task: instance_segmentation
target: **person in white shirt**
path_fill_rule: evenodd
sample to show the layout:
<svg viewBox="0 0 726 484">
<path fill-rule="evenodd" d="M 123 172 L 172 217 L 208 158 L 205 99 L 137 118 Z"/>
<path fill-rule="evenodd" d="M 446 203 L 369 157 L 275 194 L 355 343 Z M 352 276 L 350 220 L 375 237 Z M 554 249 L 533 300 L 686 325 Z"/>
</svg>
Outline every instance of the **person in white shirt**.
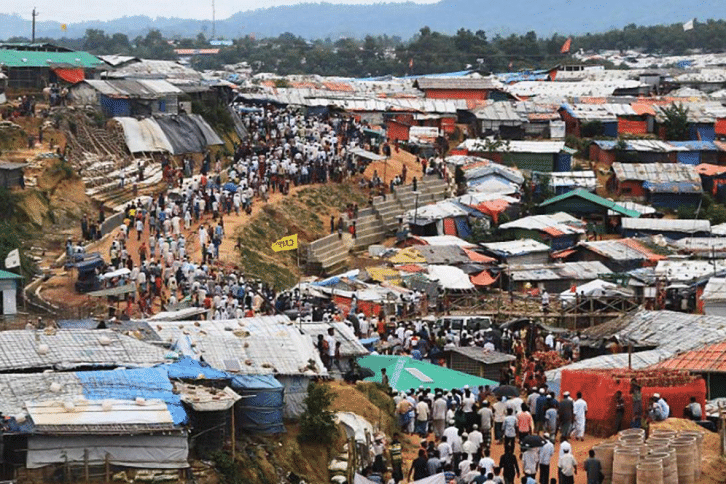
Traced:
<svg viewBox="0 0 726 484">
<path fill-rule="evenodd" d="M 524 475 L 533 479 L 536 477 L 538 467 L 539 455 L 539 448 L 530 448 L 525 451 L 522 455 L 522 471 Z"/>
<path fill-rule="evenodd" d="M 524 403 L 522 398 L 518 396 L 511 399 L 507 402 L 507 407 L 512 409 L 514 413 L 515 416 L 519 414 L 522 410 L 522 403 Z"/>
<path fill-rule="evenodd" d="M 584 437 L 586 422 L 586 414 L 588 409 L 587 402 L 582 397 L 581 391 L 576 393 L 577 398 L 573 404 L 574 428 L 573 432 L 576 440 L 584 441 Z"/>
<path fill-rule="evenodd" d="M 496 464 L 494 460 L 490 456 L 490 451 L 487 447 L 484 451 L 483 457 L 479 461 L 478 465 L 482 470 L 482 474 L 487 475 L 494 472 L 493 471 Z"/>
<path fill-rule="evenodd" d="M 462 451 L 465 453 L 468 460 L 473 462 L 474 455 L 478 449 L 469 439 L 467 433 L 463 433 L 461 436 L 462 440 Z"/>
<path fill-rule="evenodd" d="M 545 344 L 550 350 L 554 349 L 554 338 L 552 334 L 553 333 L 548 333 L 545 339 Z"/>
<path fill-rule="evenodd" d="M 569 448 L 563 451 L 561 449 L 561 456 L 559 457 L 558 464 L 559 471 L 561 475 L 560 483 L 565 484 L 574 484 L 574 477 L 577 473 L 577 463 Z"/>
<path fill-rule="evenodd" d="M 447 402 L 446 401 L 441 393 L 437 393 L 434 401 L 432 405 L 432 421 L 434 434 L 437 439 L 441 438 L 446 425 Z"/>
<path fill-rule="evenodd" d="M 451 448 L 453 454 L 461 453 L 462 451 L 461 445 L 462 447 L 461 439 L 459 435 L 458 430 L 455 426 L 451 425 L 445 429 L 443 437 L 446 437 L 449 444 Z"/>
<path fill-rule="evenodd" d="M 483 440 L 483 434 L 478 430 L 479 426 L 476 424 L 472 425 L 472 430 L 469 434 L 469 440 L 474 446 L 477 450 L 481 447 Z"/>
<path fill-rule="evenodd" d="M 545 438 L 545 445 L 539 449 L 539 462 L 540 482 L 544 482 L 549 483 L 550 467 L 551 460 L 554 454 L 554 445 L 550 439 L 550 435 L 548 433 L 544 433 L 543 437 Z"/>
<path fill-rule="evenodd" d="M 436 449 L 439 451 L 441 461 L 445 464 L 450 464 L 451 462 L 453 452 L 451 446 L 447 441 L 447 436 L 441 436 L 441 441 Z"/>
</svg>

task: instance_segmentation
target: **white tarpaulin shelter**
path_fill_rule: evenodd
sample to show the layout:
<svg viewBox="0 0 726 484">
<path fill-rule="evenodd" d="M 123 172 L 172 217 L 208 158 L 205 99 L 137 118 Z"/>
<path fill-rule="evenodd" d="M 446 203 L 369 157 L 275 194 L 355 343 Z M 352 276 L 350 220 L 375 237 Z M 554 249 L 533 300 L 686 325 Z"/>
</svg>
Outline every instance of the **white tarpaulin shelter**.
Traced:
<svg viewBox="0 0 726 484">
<path fill-rule="evenodd" d="M 443 288 L 451 290 L 471 290 L 475 288 L 467 274 L 457 267 L 445 265 L 434 265 L 428 267 L 428 270 L 430 278 L 437 281 Z"/>
<path fill-rule="evenodd" d="M 56 464 L 72 463 L 83 464 L 87 458 L 89 465 L 104 465 L 107 456 L 110 464 L 124 467 L 170 469 L 188 468 L 188 443 L 186 435 L 180 433 L 176 435 L 130 435 L 126 436 L 112 435 L 53 436 L 39 435 L 31 435 L 28 439 L 28 446 L 26 466 L 29 470 Z"/>
<path fill-rule="evenodd" d="M 621 296 L 625 297 L 632 296 L 632 292 L 616 284 L 598 279 L 589 282 L 576 287 L 575 292 L 567 290 L 560 293 L 560 301 L 563 306 L 568 306 L 576 301 L 576 296 L 601 297 L 616 297 Z"/>
</svg>

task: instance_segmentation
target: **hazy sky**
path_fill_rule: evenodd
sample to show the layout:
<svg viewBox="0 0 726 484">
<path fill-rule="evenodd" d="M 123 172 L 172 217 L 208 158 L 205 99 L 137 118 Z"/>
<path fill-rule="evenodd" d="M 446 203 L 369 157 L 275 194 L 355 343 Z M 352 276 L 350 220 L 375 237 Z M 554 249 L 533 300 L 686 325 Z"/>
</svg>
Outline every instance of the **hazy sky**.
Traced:
<svg viewBox="0 0 726 484">
<path fill-rule="evenodd" d="M 106 20 L 126 16 L 139 15 L 203 19 L 212 19 L 212 0 L 163 0 L 159 1 L 137 0 L 72 0 L 68 1 L 48 0 L 0 0 L 0 12 L 20 14 L 23 18 L 30 19 L 33 7 L 37 7 L 39 14 L 36 20 L 55 20 L 66 23 L 72 23 L 88 20 Z M 320 3 L 301 0 L 215 0 L 216 19 L 224 19 L 239 11 L 283 5 L 291 5 L 301 3 Z M 327 0 L 328 3 L 343 4 L 366 4 L 381 3 L 380 0 Z M 439 0 L 408 0 L 417 3 L 435 3 Z M 407 0 L 387 0 L 391 2 L 398 2 Z"/>
</svg>

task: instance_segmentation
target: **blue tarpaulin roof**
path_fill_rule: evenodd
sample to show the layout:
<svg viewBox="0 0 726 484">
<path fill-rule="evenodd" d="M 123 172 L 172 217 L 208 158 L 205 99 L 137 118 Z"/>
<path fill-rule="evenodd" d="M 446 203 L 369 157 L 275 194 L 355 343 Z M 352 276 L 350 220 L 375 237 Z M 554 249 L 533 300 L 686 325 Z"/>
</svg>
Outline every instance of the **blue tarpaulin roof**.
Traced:
<svg viewBox="0 0 726 484">
<path fill-rule="evenodd" d="M 173 393 L 173 387 L 166 370 L 162 367 L 124 370 L 75 372 L 83 387 L 84 396 L 90 400 L 116 399 L 123 400 L 134 400 L 138 397 L 146 399 L 157 399 L 165 402 L 175 425 L 182 425 L 188 422 L 187 414 L 183 407 L 180 396 Z"/>
<path fill-rule="evenodd" d="M 169 378 L 176 379 L 197 379 L 201 374 L 205 379 L 214 380 L 228 380 L 233 378 L 234 376 L 211 367 L 210 366 L 192 358 L 184 357 L 174 363 L 161 366 L 168 374 Z"/>
</svg>

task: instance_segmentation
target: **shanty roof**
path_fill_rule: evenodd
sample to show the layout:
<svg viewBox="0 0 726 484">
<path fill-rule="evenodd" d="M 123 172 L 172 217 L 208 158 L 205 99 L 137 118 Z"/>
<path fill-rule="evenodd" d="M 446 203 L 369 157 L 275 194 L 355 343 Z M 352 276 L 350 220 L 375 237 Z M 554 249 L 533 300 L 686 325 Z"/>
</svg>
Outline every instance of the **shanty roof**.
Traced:
<svg viewBox="0 0 726 484">
<path fill-rule="evenodd" d="M 611 96 L 618 89 L 634 89 L 644 85 L 637 80 L 619 79 L 609 79 L 600 81 L 587 80 L 576 82 L 552 82 L 530 81 L 517 82 L 506 87 L 507 92 L 519 97 L 542 96 L 563 98 L 568 97 L 593 96 Z"/>
<path fill-rule="evenodd" d="M 608 354 L 586 359 L 552 370 L 546 372 L 547 381 L 550 385 L 552 390 L 556 391 L 559 387 L 559 382 L 561 378 L 561 371 L 566 370 L 612 369 L 627 368 L 630 362 L 632 369 L 637 370 L 646 368 L 656 364 L 672 355 L 671 352 L 663 350 L 649 350 L 645 351 L 633 352 L 629 357 L 628 353 Z"/>
<path fill-rule="evenodd" d="M 658 255 L 636 240 L 627 238 L 629 239 L 615 239 L 609 240 L 581 242 L 580 245 L 598 254 L 613 260 L 619 261 L 636 260 L 647 260 L 652 261 L 665 259 L 665 256 Z"/>
<path fill-rule="evenodd" d="M 535 141 L 507 140 L 498 148 L 491 151 L 496 152 L 523 153 L 549 153 L 553 154 L 560 153 L 565 147 L 565 141 Z M 467 139 L 457 147 L 460 149 L 465 149 L 474 152 L 486 150 L 486 141 L 481 139 Z"/>
<path fill-rule="evenodd" d="M 516 360 L 515 356 L 495 351 L 488 351 L 474 345 L 473 347 L 455 347 L 448 350 L 458 353 L 482 363 L 487 364 L 494 364 Z"/>
<path fill-rule="evenodd" d="M 21 279 L 24 278 L 20 275 L 10 272 L 4 270 L 0 270 L 0 280 L 17 279 Z"/>
<path fill-rule="evenodd" d="M 714 176 L 723 175 L 726 171 L 726 166 L 715 165 L 706 163 L 701 163 L 695 167 L 698 174 L 706 176 Z"/>
<path fill-rule="evenodd" d="M 594 190 L 597 186 L 597 178 L 594 171 L 588 170 L 584 171 L 554 172 L 545 174 L 550 178 L 550 186 L 554 188 L 559 187 L 569 187 L 574 186 L 589 190 Z"/>
<path fill-rule="evenodd" d="M 695 166 L 685 164 L 663 163 L 624 163 L 616 162 L 611 166 L 615 175 L 620 181 L 631 180 L 642 181 L 645 188 L 655 192 L 690 192 L 697 193 L 702 191 L 701 180 Z"/>
<path fill-rule="evenodd" d="M 633 116 L 638 115 L 629 104 L 621 103 L 599 104 L 588 104 L 580 103 L 573 105 L 565 104 L 562 106 L 570 115 L 583 121 L 617 122 L 617 116 Z"/>
<path fill-rule="evenodd" d="M 167 373 L 163 368 L 148 368 L 125 370 L 22 374 L 0 374 L 0 411 L 3 415 L 16 417 L 29 415 L 32 421 L 31 430 L 36 433 L 72 433 L 80 431 L 87 433 L 131 433 L 135 430 L 145 430 L 168 431 L 188 420 L 179 396 L 175 394 Z M 60 402 L 73 403 L 76 415 L 71 416 Z M 104 411 L 100 405 L 105 401 L 112 406 L 110 411 Z M 145 399 L 145 405 L 139 405 L 134 401 L 137 397 Z"/>
<path fill-rule="evenodd" d="M 476 184 L 478 179 L 493 175 L 499 176 L 517 185 L 521 185 L 524 181 L 524 177 L 519 170 L 484 159 L 475 157 L 466 157 L 473 162 L 462 166 L 466 180 L 471 184 Z M 448 157 L 447 162 L 453 157 Z"/>
<path fill-rule="evenodd" d="M 715 260 L 711 261 L 705 260 L 660 260 L 656 266 L 654 272 L 655 276 L 670 282 L 691 282 L 715 273 L 725 269 L 724 260 Z"/>
<path fill-rule="evenodd" d="M 598 278 L 601 274 L 609 274 L 612 272 L 604 265 L 598 261 L 583 261 L 579 262 L 571 262 L 551 264 L 510 265 L 509 270 L 512 281 L 539 281 L 562 280 L 590 280 Z"/>
<path fill-rule="evenodd" d="M 667 219 L 645 218 L 626 218 L 621 221 L 622 228 L 626 230 L 632 230 L 636 231 L 640 230 L 662 232 L 675 232 L 686 233 L 709 232 L 711 226 L 709 220 L 689 219 Z"/>
<path fill-rule="evenodd" d="M 61 67 L 84 68 L 94 68 L 99 67 L 104 64 L 100 59 L 86 52 L 55 52 L 39 51 L 4 49 L 0 49 L 0 66 L 11 68 L 28 67 Z"/>
<path fill-rule="evenodd" d="M 613 201 L 603 198 L 584 189 L 577 189 L 551 198 L 541 203 L 541 206 L 545 206 L 560 202 L 560 201 L 575 197 L 576 198 L 581 198 L 587 201 L 616 212 L 627 217 L 639 217 L 640 213 L 634 210 L 630 210 L 625 208 Z"/>
<path fill-rule="evenodd" d="M 470 263 L 471 261 L 470 257 L 465 253 L 463 248 L 455 245 L 443 246 L 422 245 L 415 248 L 425 259 L 427 264 L 445 264 L 454 265 Z"/>
<path fill-rule="evenodd" d="M 121 79 L 121 78 L 136 79 L 189 79 L 202 80 L 202 75 L 198 71 L 183 65 L 176 61 L 142 59 L 136 62 L 131 61 L 122 66 L 104 73 L 106 78 Z"/>
<path fill-rule="evenodd" d="M 164 362 L 168 352 L 160 348 L 110 330 L 48 330 L 44 331 L 16 330 L 0 331 L 0 372 L 19 370 L 52 368 L 65 370 L 80 367 L 147 367 Z"/>
<path fill-rule="evenodd" d="M 318 335 L 327 336 L 329 328 L 333 328 L 335 332 L 334 336 L 337 342 L 341 343 L 340 353 L 344 357 L 356 357 L 369 354 L 369 352 L 360 342 L 351 329 L 346 323 L 340 322 L 324 323 L 326 322 L 315 322 L 311 323 L 303 323 L 301 327 L 303 332 L 311 337 L 314 343 L 317 342 Z"/>
<path fill-rule="evenodd" d="M 506 257 L 519 255 L 536 252 L 547 252 L 551 249 L 546 244 L 530 239 L 517 239 L 519 240 L 489 243 L 482 243 L 481 246 L 498 255 Z"/>
<path fill-rule="evenodd" d="M 716 343 L 726 340 L 726 317 L 708 315 L 690 314 L 672 311 L 655 311 L 642 310 L 626 315 L 606 323 L 584 330 L 583 333 L 592 338 L 604 338 L 615 337 L 624 342 L 631 342 L 639 346 L 648 346 L 667 351 L 673 354 L 682 351 L 688 351 L 709 343 Z"/>
<path fill-rule="evenodd" d="M 672 242 L 672 243 L 680 252 L 705 255 L 715 253 L 722 253 L 726 251 L 726 237 L 721 236 L 716 236 L 717 232 L 713 226 L 711 230 L 712 237 L 688 237 Z"/>
<path fill-rule="evenodd" d="M 611 140 L 593 140 L 593 142 L 603 150 L 612 150 L 619 149 L 621 143 L 624 143 L 624 149 L 628 151 L 667 153 L 681 151 L 689 151 L 686 147 L 680 146 L 676 146 L 668 142 L 657 140 L 621 140 L 617 141 Z"/>
<path fill-rule="evenodd" d="M 386 368 L 389 379 L 389 383 L 393 390 L 400 392 L 422 387 L 431 389 L 440 388 L 447 389 L 461 389 L 467 385 L 473 389 L 481 385 L 497 386 L 495 381 L 477 377 L 407 357 L 401 356 L 392 356 L 370 355 L 357 359 L 360 366 L 374 371 L 375 375 L 365 380 L 381 382 L 381 369 Z"/>
<path fill-rule="evenodd" d="M 116 80 L 88 80 L 83 81 L 107 97 L 116 98 L 130 98 L 153 99 L 169 95 L 178 95 L 183 94 L 183 91 L 166 81 L 159 79 L 120 79 Z"/>
<path fill-rule="evenodd" d="M 583 225 L 579 220 L 561 211 L 560 213 L 551 215 L 536 215 L 524 217 L 500 225 L 499 228 L 503 230 L 512 229 L 518 229 L 535 230 L 546 233 L 551 236 L 555 236 L 579 234 L 584 234 L 585 230 L 578 226 Z"/>
<path fill-rule="evenodd" d="M 711 277 L 704 288 L 703 293 L 701 296 L 701 300 L 706 301 L 726 301 L 726 278 L 716 277 Z"/>
<path fill-rule="evenodd" d="M 279 315 L 217 321 L 190 321 L 154 322 L 154 328 L 164 342 L 175 345 L 177 350 L 188 356 L 195 358 L 202 358 L 212 367 L 236 374 L 318 375 L 327 373 L 309 335 L 303 334 L 285 315 Z"/>
<path fill-rule="evenodd" d="M 618 204 L 621 207 L 627 210 L 633 211 L 642 214 L 640 215 L 654 214 L 657 210 L 651 206 L 640 204 L 636 202 L 630 201 L 619 201 Z M 611 209 L 607 211 L 609 216 L 615 216 L 619 214 L 616 211 Z"/>
<path fill-rule="evenodd" d="M 517 112 L 517 111 L 512 103 L 499 101 L 491 103 L 473 110 L 473 114 L 480 120 L 504 122 L 508 124 L 520 124 L 526 120 Z"/>
<path fill-rule="evenodd" d="M 0 162 L 0 170 L 15 170 L 23 168 L 29 165 L 26 163 L 1 162 Z"/>
<path fill-rule="evenodd" d="M 502 88 L 503 84 L 494 78 L 446 78 L 440 77 L 436 78 L 424 77 L 418 79 L 414 82 L 414 86 L 422 90 L 434 89 L 453 90 L 489 90 Z"/>
<path fill-rule="evenodd" d="M 697 349 L 679 354 L 661 362 L 653 366 L 655 368 L 681 370 L 686 370 L 696 372 L 705 372 L 709 373 L 713 372 L 722 373 L 726 373 L 726 340 L 718 343 L 706 345 Z"/>
</svg>

